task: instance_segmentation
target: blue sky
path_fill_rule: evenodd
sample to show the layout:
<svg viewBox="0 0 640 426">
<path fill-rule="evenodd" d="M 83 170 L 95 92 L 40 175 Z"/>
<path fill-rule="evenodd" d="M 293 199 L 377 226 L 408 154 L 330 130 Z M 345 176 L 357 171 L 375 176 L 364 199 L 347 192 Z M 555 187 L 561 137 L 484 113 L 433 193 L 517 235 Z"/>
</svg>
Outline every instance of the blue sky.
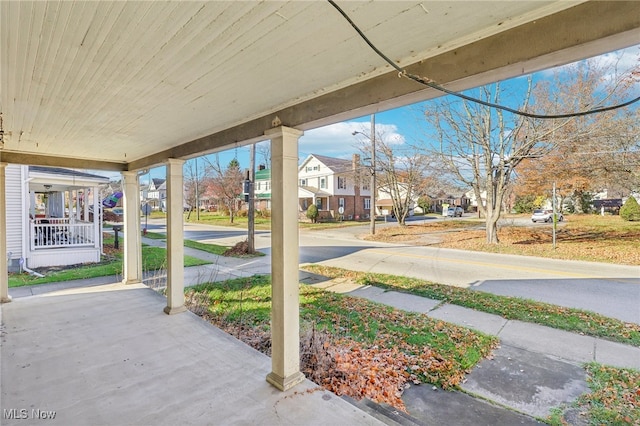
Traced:
<svg viewBox="0 0 640 426">
<path fill-rule="evenodd" d="M 359 141 L 367 140 L 361 135 L 352 136 L 354 131 L 370 134 L 370 115 L 307 131 L 299 140 L 299 160 L 303 161 L 309 154 L 318 154 L 342 158 L 351 158 L 352 154 L 359 152 L 357 146 Z M 376 134 L 383 133 L 386 141 L 391 141 L 398 146 L 398 150 L 402 150 L 403 145 L 423 140 L 426 129 L 426 123 L 420 116 L 421 103 L 382 112 L 376 114 Z M 619 69 L 629 69 L 632 65 L 637 63 L 640 57 L 640 45 L 601 56 L 598 58 L 605 63 L 617 63 Z M 508 85 L 514 98 L 504 99 L 501 101 L 515 107 L 524 96 L 526 84 L 526 75 L 503 82 L 503 87 Z M 244 146 L 219 153 L 221 164 L 226 165 L 235 157 L 240 163 L 242 168 L 246 168 L 249 164 L 249 146 Z M 546 70 L 533 75 L 534 82 L 545 79 L 552 75 L 553 70 Z M 164 178 L 165 174 L 164 167 L 150 170 L 151 178 Z M 263 161 L 258 151 L 256 155 L 256 163 L 260 165 Z M 142 183 L 147 181 L 146 175 L 141 178 Z M 201 159 L 199 164 L 203 164 Z"/>
</svg>

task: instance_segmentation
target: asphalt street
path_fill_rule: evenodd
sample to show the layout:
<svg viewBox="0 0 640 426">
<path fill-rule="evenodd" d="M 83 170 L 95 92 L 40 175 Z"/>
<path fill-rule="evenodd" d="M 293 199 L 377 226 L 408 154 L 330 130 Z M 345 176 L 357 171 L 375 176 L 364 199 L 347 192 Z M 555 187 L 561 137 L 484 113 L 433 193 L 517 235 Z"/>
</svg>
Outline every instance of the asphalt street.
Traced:
<svg viewBox="0 0 640 426">
<path fill-rule="evenodd" d="M 629 266 L 590 262 L 570 261 L 533 257 L 474 252 L 430 247 L 364 241 L 361 237 L 370 231 L 367 225 L 363 226 L 320 231 L 300 230 L 300 263 L 318 263 L 355 270 L 410 276 L 444 284 L 464 287 L 496 294 L 521 297 L 569 307 L 585 309 L 628 322 L 640 323 L 640 266 Z M 246 231 L 205 225 L 185 224 L 185 238 L 227 245 L 246 239 Z M 270 232 L 258 230 L 255 241 L 257 249 L 270 256 Z M 155 221 L 147 227 L 152 231 L 164 232 L 163 223 Z"/>
</svg>

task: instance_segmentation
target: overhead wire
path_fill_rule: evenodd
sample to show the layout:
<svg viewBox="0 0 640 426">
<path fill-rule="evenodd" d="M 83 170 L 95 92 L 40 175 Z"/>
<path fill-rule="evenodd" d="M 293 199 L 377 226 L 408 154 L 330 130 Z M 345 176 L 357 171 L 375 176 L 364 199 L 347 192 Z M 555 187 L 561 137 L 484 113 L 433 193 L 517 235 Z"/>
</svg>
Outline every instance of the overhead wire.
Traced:
<svg viewBox="0 0 640 426">
<path fill-rule="evenodd" d="M 464 99 L 468 101 L 483 105 L 491 108 L 498 109 L 529 118 L 546 119 L 554 119 L 571 118 L 605 112 L 626 107 L 636 102 L 640 101 L 640 96 L 620 104 L 577 112 L 560 114 L 539 114 L 523 111 L 469 96 L 462 93 L 448 89 L 438 84 L 432 79 L 408 73 L 405 69 L 399 66 L 373 44 L 348 15 L 332 0 L 327 0 L 344 18 L 354 29 L 371 49 L 398 72 L 400 77 L 404 77 L 444 93 Z"/>
</svg>

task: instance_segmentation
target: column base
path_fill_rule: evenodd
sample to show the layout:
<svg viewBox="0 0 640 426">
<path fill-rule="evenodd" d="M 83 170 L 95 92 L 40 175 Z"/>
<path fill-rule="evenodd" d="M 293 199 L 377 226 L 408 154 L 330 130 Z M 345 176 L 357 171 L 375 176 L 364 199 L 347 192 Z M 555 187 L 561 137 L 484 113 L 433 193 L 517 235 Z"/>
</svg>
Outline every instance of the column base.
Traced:
<svg viewBox="0 0 640 426">
<path fill-rule="evenodd" d="M 142 284 L 143 284 L 143 281 L 138 279 L 127 280 L 125 279 L 120 282 L 124 285 Z"/>
<path fill-rule="evenodd" d="M 8 296 L 0 298 L 0 303 L 8 303 L 12 301 L 12 298 L 9 294 Z"/>
<path fill-rule="evenodd" d="M 172 307 L 166 306 L 164 309 L 164 313 L 166 313 L 168 315 L 172 315 L 181 313 L 187 311 L 187 309 L 183 304 L 182 306 L 176 307 Z"/>
<path fill-rule="evenodd" d="M 305 380 L 304 374 L 300 372 L 297 372 L 285 378 L 281 377 L 275 373 L 273 371 L 267 375 L 266 379 L 268 383 L 269 383 L 278 389 L 282 391 L 288 390 Z"/>
</svg>

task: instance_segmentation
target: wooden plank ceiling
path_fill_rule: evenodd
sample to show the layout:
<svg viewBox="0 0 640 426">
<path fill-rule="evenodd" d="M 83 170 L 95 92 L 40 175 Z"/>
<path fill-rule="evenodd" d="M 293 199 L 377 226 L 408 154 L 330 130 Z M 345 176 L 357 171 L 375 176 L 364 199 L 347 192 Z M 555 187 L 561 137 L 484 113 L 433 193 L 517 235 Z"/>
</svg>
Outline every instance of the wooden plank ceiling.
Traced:
<svg viewBox="0 0 640 426">
<path fill-rule="evenodd" d="M 3 117 L 4 147 L 0 152 L 3 161 L 56 165 L 82 165 L 118 170 L 148 166 L 168 156 L 187 156 L 258 138 L 277 114 L 284 116 L 283 124 L 303 128 L 360 115 L 368 111 L 397 105 L 402 97 L 420 90 L 408 82 L 385 81 L 386 88 L 373 96 L 367 83 L 391 75 L 391 68 L 372 52 L 328 2 L 276 1 L 259 2 L 213 1 L 208 2 L 74 1 L 0 2 L 0 111 Z M 399 65 L 427 64 L 430 60 L 516 29 L 571 10 L 579 12 L 582 2 L 554 1 L 472 2 L 408 1 L 338 2 L 374 43 Z M 609 30 L 604 36 L 638 30 L 637 18 Z M 454 80 L 453 73 L 439 77 L 445 82 Z M 473 71 L 467 70 L 456 78 L 470 77 Z M 590 35 L 577 43 L 588 42 L 598 35 Z M 462 71 L 471 64 L 454 64 Z M 514 62 L 505 57 L 503 66 Z M 628 34 L 619 44 L 628 44 Z M 621 46 L 605 45 L 600 50 Z"/>
</svg>

